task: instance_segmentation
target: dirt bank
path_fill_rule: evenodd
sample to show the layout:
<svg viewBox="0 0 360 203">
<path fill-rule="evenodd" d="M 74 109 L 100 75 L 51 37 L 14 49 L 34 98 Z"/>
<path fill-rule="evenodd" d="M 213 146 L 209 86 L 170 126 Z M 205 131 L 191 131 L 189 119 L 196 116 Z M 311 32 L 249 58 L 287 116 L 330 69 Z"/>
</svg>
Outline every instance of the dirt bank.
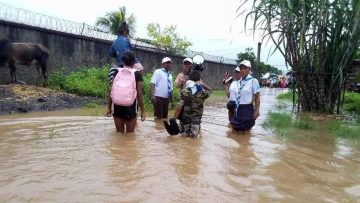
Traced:
<svg viewBox="0 0 360 203">
<path fill-rule="evenodd" d="M 101 98 L 85 97 L 77 96 L 77 95 L 60 92 L 55 91 L 50 89 L 36 86 L 26 85 L 0 85 L 0 114 L 7 114 L 23 112 L 42 111 L 49 111 L 83 107 L 84 106 L 94 103 L 101 104 L 105 104 L 105 99 Z"/>
</svg>

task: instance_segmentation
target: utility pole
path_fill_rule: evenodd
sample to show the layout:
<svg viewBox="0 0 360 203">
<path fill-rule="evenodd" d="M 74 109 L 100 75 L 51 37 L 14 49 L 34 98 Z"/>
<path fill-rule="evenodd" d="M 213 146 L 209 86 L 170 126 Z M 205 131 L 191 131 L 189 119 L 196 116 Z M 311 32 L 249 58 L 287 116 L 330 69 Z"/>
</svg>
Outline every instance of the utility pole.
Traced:
<svg viewBox="0 0 360 203">
<path fill-rule="evenodd" d="M 260 79 L 260 66 L 259 68 L 260 64 L 260 60 L 261 46 L 261 42 L 258 42 L 257 55 L 256 68 L 253 72 L 254 77 L 258 79 L 259 81 Z"/>
</svg>

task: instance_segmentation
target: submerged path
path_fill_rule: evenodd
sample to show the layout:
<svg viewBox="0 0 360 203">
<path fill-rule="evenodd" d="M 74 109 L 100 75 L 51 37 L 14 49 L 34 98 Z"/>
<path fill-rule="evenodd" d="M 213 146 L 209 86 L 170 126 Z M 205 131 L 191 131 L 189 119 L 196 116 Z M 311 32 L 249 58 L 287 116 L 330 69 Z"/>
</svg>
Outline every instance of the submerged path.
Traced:
<svg viewBox="0 0 360 203">
<path fill-rule="evenodd" d="M 275 201 L 294 202 L 355 202 L 360 200 L 360 147 L 341 140 L 331 139 L 325 135 L 323 139 L 318 136 L 301 141 L 287 141 L 281 139 L 260 127 L 266 116 L 276 102 L 275 97 L 281 90 L 269 89 L 261 89 L 261 115 L 250 135 L 234 134 L 227 125 L 227 111 L 224 103 L 206 107 L 203 120 L 201 137 L 197 139 L 187 138 L 179 136 L 172 137 L 168 136 L 161 123 L 149 118 L 144 122 L 140 122 L 134 134 L 122 135 L 115 133 L 112 119 L 100 116 L 82 116 L 67 112 L 52 112 L 28 114 L 15 117 L 6 116 L 0 117 L 0 202 L 115 202 L 124 201 L 147 202 L 271 202 Z"/>
</svg>

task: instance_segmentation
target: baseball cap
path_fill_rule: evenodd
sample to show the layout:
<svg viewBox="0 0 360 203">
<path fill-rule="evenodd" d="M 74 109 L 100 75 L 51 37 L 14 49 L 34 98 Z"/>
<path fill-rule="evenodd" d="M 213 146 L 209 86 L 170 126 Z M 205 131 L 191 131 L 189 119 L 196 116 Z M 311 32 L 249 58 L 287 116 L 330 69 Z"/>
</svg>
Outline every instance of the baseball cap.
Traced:
<svg viewBox="0 0 360 203">
<path fill-rule="evenodd" d="M 171 62 L 172 62 L 170 58 L 169 57 L 165 57 L 162 59 L 162 63 Z"/>
<path fill-rule="evenodd" d="M 186 62 L 186 61 L 191 63 L 192 65 L 193 62 L 191 58 L 185 58 L 183 61 L 183 63 Z"/>
<path fill-rule="evenodd" d="M 247 66 L 245 67 L 251 68 L 251 62 L 247 60 L 244 60 L 240 62 L 239 66 L 242 65 Z"/>
<path fill-rule="evenodd" d="M 234 70 L 234 73 L 236 71 L 240 72 L 240 68 L 238 67 L 237 66 Z"/>
</svg>

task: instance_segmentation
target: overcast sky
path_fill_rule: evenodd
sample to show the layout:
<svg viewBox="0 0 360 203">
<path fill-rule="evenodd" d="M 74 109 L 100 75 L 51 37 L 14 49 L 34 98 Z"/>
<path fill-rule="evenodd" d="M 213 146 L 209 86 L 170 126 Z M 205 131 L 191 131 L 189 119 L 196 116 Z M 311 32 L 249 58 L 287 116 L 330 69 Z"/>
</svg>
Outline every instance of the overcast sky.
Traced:
<svg viewBox="0 0 360 203">
<path fill-rule="evenodd" d="M 16 7 L 71 21 L 93 25 L 98 17 L 103 17 L 108 12 L 118 10 L 119 7 L 125 6 L 128 14 L 133 14 L 137 20 L 136 27 L 136 37 L 147 38 L 146 26 L 150 23 L 158 23 L 163 28 L 170 25 L 177 25 L 176 31 L 182 37 L 184 37 L 193 44 L 190 48 L 192 50 L 206 53 L 211 55 L 220 56 L 232 59 L 236 59 L 236 53 L 243 52 L 249 47 L 254 49 L 254 53 L 256 54 L 260 35 L 253 35 L 249 32 L 246 36 L 244 32 L 243 17 L 236 18 L 236 10 L 239 5 L 239 0 L 183 0 L 179 1 L 163 0 L 103 0 L 100 1 L 68 0 L 53 1 L 55 0 L 0 0 L 0 2 Z M 271 46 L 263 44 L 261 57 L 261 61 L 265 62 L 281 69 L 285 69 L 283 59 L 279 54 L 275 54 L 268 59 L 268 51 Z"/>
</svg>

